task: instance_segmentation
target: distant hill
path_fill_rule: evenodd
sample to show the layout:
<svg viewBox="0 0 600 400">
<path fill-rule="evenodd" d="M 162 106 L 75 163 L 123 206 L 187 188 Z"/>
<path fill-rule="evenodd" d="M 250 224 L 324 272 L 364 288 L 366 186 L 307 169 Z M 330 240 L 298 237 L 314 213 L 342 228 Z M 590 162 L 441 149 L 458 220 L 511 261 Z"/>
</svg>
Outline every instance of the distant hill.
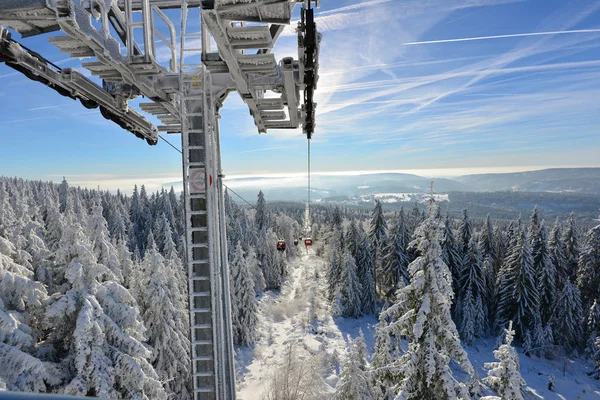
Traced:
<svg viewBox="0 0 600 400">
<path fill-rule="evenodd" d="M 465 175 L 454 179 L 476 191 L 502 191 L 507 190 L 537 192 L 571 192 L 595 194 L 600 194 L 600 168 L 558 168 L 542 170 L 513 173 L 487 174 Z"/>
</svg>

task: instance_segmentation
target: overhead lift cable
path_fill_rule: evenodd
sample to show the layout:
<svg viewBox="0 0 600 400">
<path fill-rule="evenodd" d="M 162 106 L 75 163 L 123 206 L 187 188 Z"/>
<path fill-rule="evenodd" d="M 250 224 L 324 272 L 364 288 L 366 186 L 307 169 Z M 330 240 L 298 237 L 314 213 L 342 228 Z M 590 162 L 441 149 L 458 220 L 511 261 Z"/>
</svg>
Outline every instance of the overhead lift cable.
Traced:
<svg viewBox="0 0 600 400">
<path fill-rule="evenodd" d="M 247 204 L 253 209 L 256 207 L 254 206 L 240 195 L 232 189 L 223 183 L 223 186 L 234 194 Z M 182 155 L 182 151 L 167 140 L 161 135 L 158 135 L 160 138 L 175 150 Z M 310 184 L 309 182 L 309 186 L 310 188 Z"/>
</svg>

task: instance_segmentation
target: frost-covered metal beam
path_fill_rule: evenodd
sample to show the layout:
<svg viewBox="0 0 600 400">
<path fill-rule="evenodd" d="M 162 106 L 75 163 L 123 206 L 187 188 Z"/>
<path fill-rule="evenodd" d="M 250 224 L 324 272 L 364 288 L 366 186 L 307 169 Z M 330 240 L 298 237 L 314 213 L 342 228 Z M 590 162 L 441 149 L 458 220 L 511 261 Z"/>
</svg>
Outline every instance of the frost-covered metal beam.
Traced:
<svg viewBox="0 0 600 400">
<path fill-rule="evenodd" d="M 29 52 L 11 38 L 9 32 L 0 25 L 0 62 L 4 62 L 10 67 L 22 73 L 29 78 L 42 83 L 64 96 L 74 99 L 79 99 L 86 108 L 100 108 L 101 114 L 137 136 L 146 139 L 149 144 L 156 144 L 158 139 L 156 130 L 150 122 L 138 113 L 124 105 L 122 100 L 71 68 L 61 69 L 51 64 L 38 54 Z"/>
</svg>

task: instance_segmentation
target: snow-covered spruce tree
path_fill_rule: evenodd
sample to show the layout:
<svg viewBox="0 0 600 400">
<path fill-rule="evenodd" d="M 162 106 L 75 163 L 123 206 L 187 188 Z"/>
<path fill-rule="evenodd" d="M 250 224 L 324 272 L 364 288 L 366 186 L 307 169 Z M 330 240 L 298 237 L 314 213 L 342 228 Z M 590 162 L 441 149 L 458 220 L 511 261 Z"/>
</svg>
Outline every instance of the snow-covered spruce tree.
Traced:
<svg viewBox="0 0 600 400">
<path fill-rule="evenodd" d="M 254 247 L 251 246 L 246 254 L 247 263 L 250 270 L 253 278 L 255 291 L 257 295 L 262 294 L 266 287 L 266 283 L 265 281 L 263 272 Z"/>
<path fill-rule="evenodd" d="M 52 297 L 44 317 L 44 325 L 48 332 L 47 344 L 52 346 L 54 354 L 62 369 L 68 372 L 67 384 L 59 390 L 64 394 L 96 396 L 111 399 L 131 398 L 144 399 L 167 399 L 166 393 L 150 361 L 152 353 L 143 343 L 145 329 L 140 317 L 136 302 L 126 289 L 116 282 L 116 278 L 109 269 L 97 262 L 90 243 L 84 236 L 82 228 L 75 222 L 66 226 L 62 244 L 71 246 L 63 252 L 63 261 L 67 255 L 71 258 L 64 272 L 67 290 Z"/>
<path fill-rule="evenodd" d="M 554 303 L 556 299 L 556 269 L 551 256 L 550 249 L 548 245 L 546 229 L 543 220 L 537 230 L 533 232 L 532 243 L 532 252 L 534 267 L 537 275 L 536 280 L 540 300 L 539 304 L 539 308 L 541 316 L 541 321 L 543 325 L 547 324 L 551 317 Z"/>
<path fill-rule="evenodd" d="M 442 258 L 444 262 L 448 267 L 451 273 L 453 293 L 458 294 L 459 292 L 459 279 L 462 269 L 462 261 L 451 225 L 451 221 L 448 214 L 446 214 L 441 242 L 442 254 Z M 456 302 L 452 302 L 452 313 L 456 318 Z"/>
<path fill-rule="evenodd" d="M 334 399 L 339 400 L 373 400 L 374 398 L 368 376 L 366 372 L 367 368 L 367 362 L 365 356 L 365 349 L 364 338 L 361 331 L 361 335 L 352 341 L 348 335 L 348 354 L 346 359 L 343 364 L 340 376 L 340 380 L 336 388 Z"/>
<path fill-rule="evenodd" d="M 493 227 L 488 214 L 478 238 L 478 246 L 481 253 L 483 270 L 485 279 L 485 294 L 481 297 L 485 300 L 486 310 L 485 310 L 488 321 L 493 322 L 495 318 L 497 290 L 496 284 L 498 272 L 498 266 L 496 250 L 496 245 L 494 237 Z"/>
<path fill-rule="evenodd" d="M 569 350 L 573 350 L 581 345 L 582 337 L 583 310 L 579 291 L 575 283 L 567 282 L 558 296 L 554 306 L 554 313 L 551 320 L 555 342 Z"/>
<path fill-rule="evenodd" d="M 406 336 L 409 340 L 409 348 L 401 357 L 390 365 L 390 371 L 397 378 L 396 399 L 470 399 L 468 387 L 455 379 L 449 365 L 452 359 L 471 376 L 475 373 L 460 342 L 457 330 L 450 314 L 450 307 L 453 295 L 450 272 L 447 266 L 442 260 L 439 239 L 441 232 L 440 222 L 434 217 L 436 204 L 432 204 L 429 218 L 418 228 L 412 245 L 418 249 L 419 257 L 408 266 L 411 277 L 410 284 L 398 291 L 396 303 L 383 312 L 379 318 L 392 318 L 388 330 L 398 336 Z"/>
<path fill-rule="evenodd" d="M 530 245 L 524 233 L 521 229 L 516 235 L 516 239 L 507 257 L 499 275 L 499 298 L 496 319 L 498 326 L 505 326 L 509 321 L 513 321 L 517 336 L 520 340 L 524 340 L 526 331 L 533 329 L 535 316 L 538 311 L 539 295 L 536 284 Z"/>
<path fill-rule="evenodd" d="M 469 245 L 468 251 L 463 261 L 463 280 L 460 284 L 460 292 L 462 296 L 460 304 L 461 308 L 460 314 L 462 318 L 460 328 L 461 336 L 466 343 L 470 343 L 476 338 L 483 335 L 486 324 L 486 312 L 487 308 L 484 302 L 486 292 L 485 277 L 480 253 L 477 244 L 476 236 L 472 236 Z"/>
<path fill-rule="evenodd" d="M 528 228 L 527 235 L 533 247 L 533 243 L 534 239 L 537 235 L 540 227 L 540 223 L 538 209 L 537 205 L 536 205 L 533 210 L 530 219 Z"/>
<path fill-rule="evenodd" d="M 346 236 L 346 242 L 345 240 L 346 247 L 353 257 L 357 259 L 359 251 L 361 244 L 361 237 L 359 229 L 357 226 L 356 220 L 352 219 L 349 224 Z"/>
<path fill-rule="evenodd" d="M 406 238 L 406 228 L 403 214 L 399 214 L 396 218 L 390 230 L 389 240 L 383 252 L 383 270 L 387 286 L 393 288 L 397 285 L 399 281 L 402 281 L 403 285 L 407 285 L 409 281 L 408 271 L 407 267 L 409 263 L 409 258 L 406 249 L 405 236 Z"/>
<path fill-rule="evenodd" d="M 256 226 L 259 231 L 268 229 L 270 226 L 270 217 L 267 208 L 266 203 L 263 192 L 259 190 L 256 207 L 255 220 Z"/>
<path fill-rule="evenodd" d="M 595 366 L 593 371 L 591 375 L 592 375 L 594 379 L 600 379 L 600 337 L 598 337 L 595 342 L 594 346 L 594 350 L 592 358 L 595 362 Z"/>
<path fill-rule="evenodd" d="M 588 357 L 593 358 L 595 350 L 595 346 L 596 340 L 600 335 L 600 304 L 595 300 L 593 304 L 589 310 L 587 321 L 586 333 L 587 339 L 585 352 Z"/>
<path fill-rule="evenodd" d="M 468 252 L 468 249 L 470 241 L 474 231 L 471 219 L 469 218 L 467 209 L 463 209 L 463 217 L 460 224 L 459 229 L 459 247 L 459 253 L 463 259 Z"/>
<path fill-rule="evenodd" d="M 47 296 L 44 285 L 33 280 L 33 273 L 28 269 L 14 262 L 11 256 L 15 254 L 15 246 L 0 234 L 0 378 L 10 391 L 45 392 L 52 387 L 59 385 L 63 376 L 51 363 L 45 363 L 32 355 L 36 352 L 39 333 L 36 326 L 31 326 L 36 320 L 38 315 L 43 309 L 43 302 Z"/>
<path fill-rule="evenodd" d="M 565 258 L 564 245 L 562 242 L 562 232 L 560 223 L 557 217 L 549 236 L 548 245 L 550 253 L 551 261 L 554 264 L 556 272 L 556 290 L 561 291 L 565 283 L 568 279 L 568 275 L 565 264 Z"/>
<path fill-rule="evenodd" d="M 502 400 L 524 400 L 521 388 L 526 383 L 521 376 L 518 356 L 514 348 L 511 346 L 515 333 L 512 329 L 512 323 L 509 321 L 509 328 L 505 330 L 506 334 L 505 339 L 505 344 L 502 344 L 494 353 L 495 358 L 500 362 L 485 363 L 485 367 L 489 369 L 487 377 L 482 380 L 489 385 L 501 396 Z"/>
<path fill-rule="evenodd" d="M 391 341 L 390 334 L 387 329 L 388 324 L 386 318 L 380 319 L 375 329 L 375 342 L 374 351 L 370 368 L 372 380 L 373 393 L 378 400 L 393 400 L 395 397 L 393 390 L 395 383 L 395 378 L 390 371 L 390 366 L 393 362 L 394 356 Z"/>
<path fill-rule="evenodd" d="M 375 202 L 375 206 L 372 212 L 372 218 L 370 224 L 369 238 L 373 251 L 374 277 L 376 285 L 381 286 L 383 283 L 383 253 L 388 240 L 387 233 L 387 224 L 383 214 L 382 205 L 377 199 Z"/>
<path fill-rule="evenodd" d="M 256 332 L 258 320 L 257 315 L 258 307 L 252 274 L 240 243 L 236 247 L 234 260 L 231 264 L 232 294 L 232 307 L 235 312 L 232 317 L 234 332 L 235 344 L 246 346 L 254 345 L 256 338 Z"/>
<path fill-rule="evenodd" d="M 374 267 L 371 248 L 367 236 L 363 232 L 362 237 L 362 242 L 357 259 L 356 258 L 358 279 L 362 287 L 361 295 L 362 313 L 367 315 L 371 314 L 375 314 L 377 308 L 376 293 L 376 288 L 373 271 Z"/>
<path fill-rule="evenodd" d="M 63 179 L 58 189 L 59 195 L 59 210 L 62 214 L 63 213 L 67 210 L 68 194 L 68 183 L 65 177 L 63 177 Z"/>
<path fill-rule="evenodd" d="M 358 318 L 362 315 L 362 307 L 361 300 L 362 286 L 357 275 L 357 268 L 356 263 L 349 251 L 345 251 L 342 258 L 342 273 L 339 285 L 343 297 L 342 304 L 343 311 L 341 315 L 345 317 Z"/>
<path fill-rule="evenodd" d="M 271 290 L 279 290 L 281 286 L 282 280 L 281 272 L 278 268 L 279 266 L 276 260 L 276 245 L 277 239 L 272 230 L 267 230 L 259 231 L 259 246 L 258 250 L 260 263 L 266 284 L 266 289 Z"/>
<path fill-rule="evenodd" d="M 577 232 L 574 213 L 572 211 L 566 224 L 566 227 L 561 238 L 562 243 L 564 247 L 564 264 L 565 272 L 570 282 L 576 282 L 577 275 L 577 271 L 580 249 Z"/>
<path fill-rule="evenodd" d="M 91 214 L 88 219 L 87 229 L 86 233 L 92 244 L 92 250 L 97 258 L 97 262 L 110 269 L 117 279 L 117 282 L 122 283 L 123 279 L 117 252 L 110 239 L 110 235 L 108 229 L 108 225 L 103 215 L 103 208 L 100 203 L 99 199 L 95 199 Z"/>
<path fill-rule="evenodd" d="M 184 322 L 182 313 L 184 309 L 179 293 L 173 291 L 174 271 L 168 267 L 166 261 L 159 252 L 154 242 L 150 241 L 143 261 L 143 265 L 147 280 L 145 280 L 143 296 L 143 319 L 147 330 L 145 335 L 149 344 L 153 349 L 152 364 L 161 381 L 165 383 L 165 388 L 169 397 L 180 399 L 191 399 L 192 397 L 189 385 L 190 377 L 189 352 L 190 344 L 187 334 L 187 327 Z"/>
<path fill-rule="evenodd" d="M 578 264 L 577 282 L 580 290 L 584 308 L 589 309 L 596 299 L 600 298 L 600 224 L 587 232 L 582 250 L 579 257 Z"/>
</svg>

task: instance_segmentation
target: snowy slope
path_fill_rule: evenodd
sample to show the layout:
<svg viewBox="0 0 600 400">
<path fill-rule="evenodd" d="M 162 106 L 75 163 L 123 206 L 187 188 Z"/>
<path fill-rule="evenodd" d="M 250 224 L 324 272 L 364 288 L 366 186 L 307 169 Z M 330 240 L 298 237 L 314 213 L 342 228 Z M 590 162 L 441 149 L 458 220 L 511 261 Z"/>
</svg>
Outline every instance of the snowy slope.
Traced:
<svg viewBox="0 0 600 400">
<path fill-rule="evenodd" d="M 325 261 L 311 253 L 291 263 L 289 267 L 289 276 L 280 293 L 267 291 L 260 300 L 259 331 L 260 339 L 254 348 L 241 347 L 237 348 L 236 366 L 238 382 L 238 400 L 262 400 L 273 372 L 283 369 L 285 351 L 293 344 L 302 362 L 308 362 L 317 357 L 324 357 L 326 366 L 322 372 L 326 384 L 322 389 L 323 398 L 330 398 L 338 379 L 339 365 L 336 359 L 341 360 L 346 352 L 346 336 L 357 337 L 361 328 L 364 332 L 368 349 L 372 351 L 374 340 L 374 326 L 377 322 L 376 317 L 370 316 L 357 319 L 332 318 L 328 301 L 325 296 Z M 568 361 L 563 377 L 564 364 L 562 360 L 552 361 L 526 357 L 518 348 L 522 375 L 527 383 L 528 399 L 600 399 L 600 382 L 590 378 L 585 374 L 591 370 L 591 365 L 582 360 Z M 483 363 L 495 361 L 493 355 L 494 339 L 478 340 L 466 349 L 474 367 L 482 379 L 487 373 Z M 547 389 L 549 374 L 554 374 L 556 384 L 555 393 Z M 312 297 L 317 318 L 311 323 L 309 318 Z M 481 395 L 492 395 L 491 391 L 483 390 Z"/>
</svg>

